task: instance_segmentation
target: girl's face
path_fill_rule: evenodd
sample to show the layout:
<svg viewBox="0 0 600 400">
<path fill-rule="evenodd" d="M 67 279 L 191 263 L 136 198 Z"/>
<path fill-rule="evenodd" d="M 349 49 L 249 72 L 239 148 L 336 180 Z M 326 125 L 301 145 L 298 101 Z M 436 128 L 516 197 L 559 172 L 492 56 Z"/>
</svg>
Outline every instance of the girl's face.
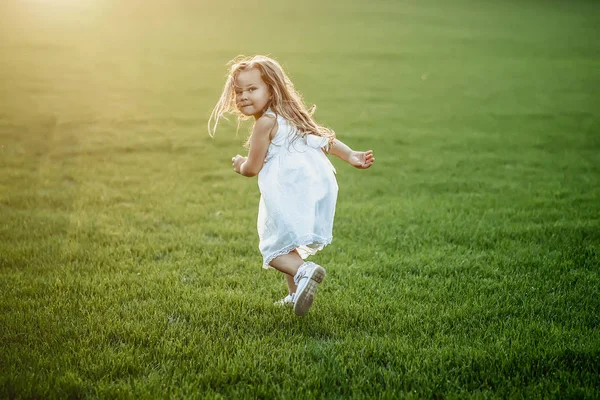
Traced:
<svg viewBox="0 0 600 400">
<path fill-rule="evenodd" d="M 260 71 L 256 68 L 250 69 L 239 72 L 235 80 L 235 87 L 236 105 L 240 112 L 248 116 L 252 115 L 257 119 L 263 114 L 271 98 L 270 88 L 262 79 Z"/>
</svg>

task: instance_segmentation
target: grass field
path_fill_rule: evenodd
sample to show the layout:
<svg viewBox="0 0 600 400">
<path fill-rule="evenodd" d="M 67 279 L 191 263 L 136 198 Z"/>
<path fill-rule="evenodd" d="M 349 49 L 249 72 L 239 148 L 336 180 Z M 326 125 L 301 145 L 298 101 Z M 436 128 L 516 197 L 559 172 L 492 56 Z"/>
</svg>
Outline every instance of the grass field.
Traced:
<svg viewBox="0 0 600 400">
<path fill-rule="evenodd" d="M 7 0 L 0 8 L 0 398 L 600 398 L 600 6 L 597 2 L 537 0 L 511 1 L 269 1 L 246 3 L 193 1 Z M 279 272 L 262 270 L 256 228 L 259 195 L 256 181 L 233 173 L 230 158 L 243 150 L 248 122 L 235 135 L 235 121 L 225 122 L 212 140 L 205 124 L 224 82 L 226 62 L 238 54 L 271 54 L 282 63 L 309 104 L 318 104 L 317 121 L 333 128 L 341 139 L 357 150 L 373 149 L 377 162 L 369 171 L 358 171 L 334 159 L 340 187 L 333 244 L 312 258 L 329 271 L 309 314 L 301 319 L 272 305 L 287 292 Z"/>
</svg>

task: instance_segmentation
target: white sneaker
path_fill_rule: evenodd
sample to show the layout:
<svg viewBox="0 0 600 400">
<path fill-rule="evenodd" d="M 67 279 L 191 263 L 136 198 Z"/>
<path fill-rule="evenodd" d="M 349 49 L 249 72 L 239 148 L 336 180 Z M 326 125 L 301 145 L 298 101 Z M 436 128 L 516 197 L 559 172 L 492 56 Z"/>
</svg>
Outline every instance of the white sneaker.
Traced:
<svg viewBox="0 0 600 400">
<path fill-rule="evenodd" d="M 297 273 L 294 277 L 294 281 L 297 285 L 297 289 L 293 300 L 294 302 L 294 313 L 299 316 L 305 315 L 309 310 L 313 302 L 315 294 L 319 284 L 323 281 L 326 272 L 324 268 L 312 262 L 306 262 L 301 265 Z"/>
<path fill-rule="evenodd" d="M 292 306 L 294 302 L 295 293 L 290 295 L 289 295 L 282 299 L 275 302 L 274 303 L 275 306 L 279 306 L 281 307 L 288 306 Z"/>
</svg>

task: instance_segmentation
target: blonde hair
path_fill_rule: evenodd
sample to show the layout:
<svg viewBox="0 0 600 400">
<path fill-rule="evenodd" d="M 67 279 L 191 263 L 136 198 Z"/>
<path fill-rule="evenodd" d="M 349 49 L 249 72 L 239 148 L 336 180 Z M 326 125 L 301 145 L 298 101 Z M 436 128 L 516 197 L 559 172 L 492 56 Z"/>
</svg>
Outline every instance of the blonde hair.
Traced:
<svg viewBox="0 0 600 400">
<path fill-rule="evenodd" d="M 308 110 L 301 96 L 296 90 L 293 84 L 277 61 L 265 56 L 257 55 L 251 57 L 239 56 L 229 62 L 230 70 L 223 90 L 219 100 L 212 111 L 208 123 L 209 136 L 214 137 L 220 119 L 225 118 L 225 113 L 235 113 L 238 117 L 238 128 L 240 120 L 251 118 L 241 113 L 236 107 L 235 96 L 235 81 L 239 72 L 255 68 L 259 70 L 263 81 L 267 84 L 272 95 L 268 105 L 276 114 L 281 116 L 292 124 L 298 130 L 297 135 L 302 137 L 308 133 L 327 138 L 331 146 L 335 138 L 335 131 L 320 125 L 315 122 L 312 115 L 317 106 L 314 105 Z"/>
</svg>

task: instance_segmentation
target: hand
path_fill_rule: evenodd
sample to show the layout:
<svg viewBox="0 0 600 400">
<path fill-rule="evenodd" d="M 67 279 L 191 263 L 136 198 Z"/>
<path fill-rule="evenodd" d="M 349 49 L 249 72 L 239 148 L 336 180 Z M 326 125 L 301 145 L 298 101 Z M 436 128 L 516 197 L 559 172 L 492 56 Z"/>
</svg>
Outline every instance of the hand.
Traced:
<svg viewBox="0 0 600 400">
<path fill-rule="evenodd" d="M 232 158 L 232 164 L 235 172 L 239 174 L 241 174 L 241 166 L 247 159 L 247 157 L 244 157 L 239 154 Z"/>
<path fill-rule="evenodd" d="M 359 152 L 353 151 L 348 159 L 348 163 L 357 168 L 362 169 L 366 169 L 370 167 L 374 163 L 375 159 L 374 159 L 372 150 L 364 152 Z"/>
</svg>

